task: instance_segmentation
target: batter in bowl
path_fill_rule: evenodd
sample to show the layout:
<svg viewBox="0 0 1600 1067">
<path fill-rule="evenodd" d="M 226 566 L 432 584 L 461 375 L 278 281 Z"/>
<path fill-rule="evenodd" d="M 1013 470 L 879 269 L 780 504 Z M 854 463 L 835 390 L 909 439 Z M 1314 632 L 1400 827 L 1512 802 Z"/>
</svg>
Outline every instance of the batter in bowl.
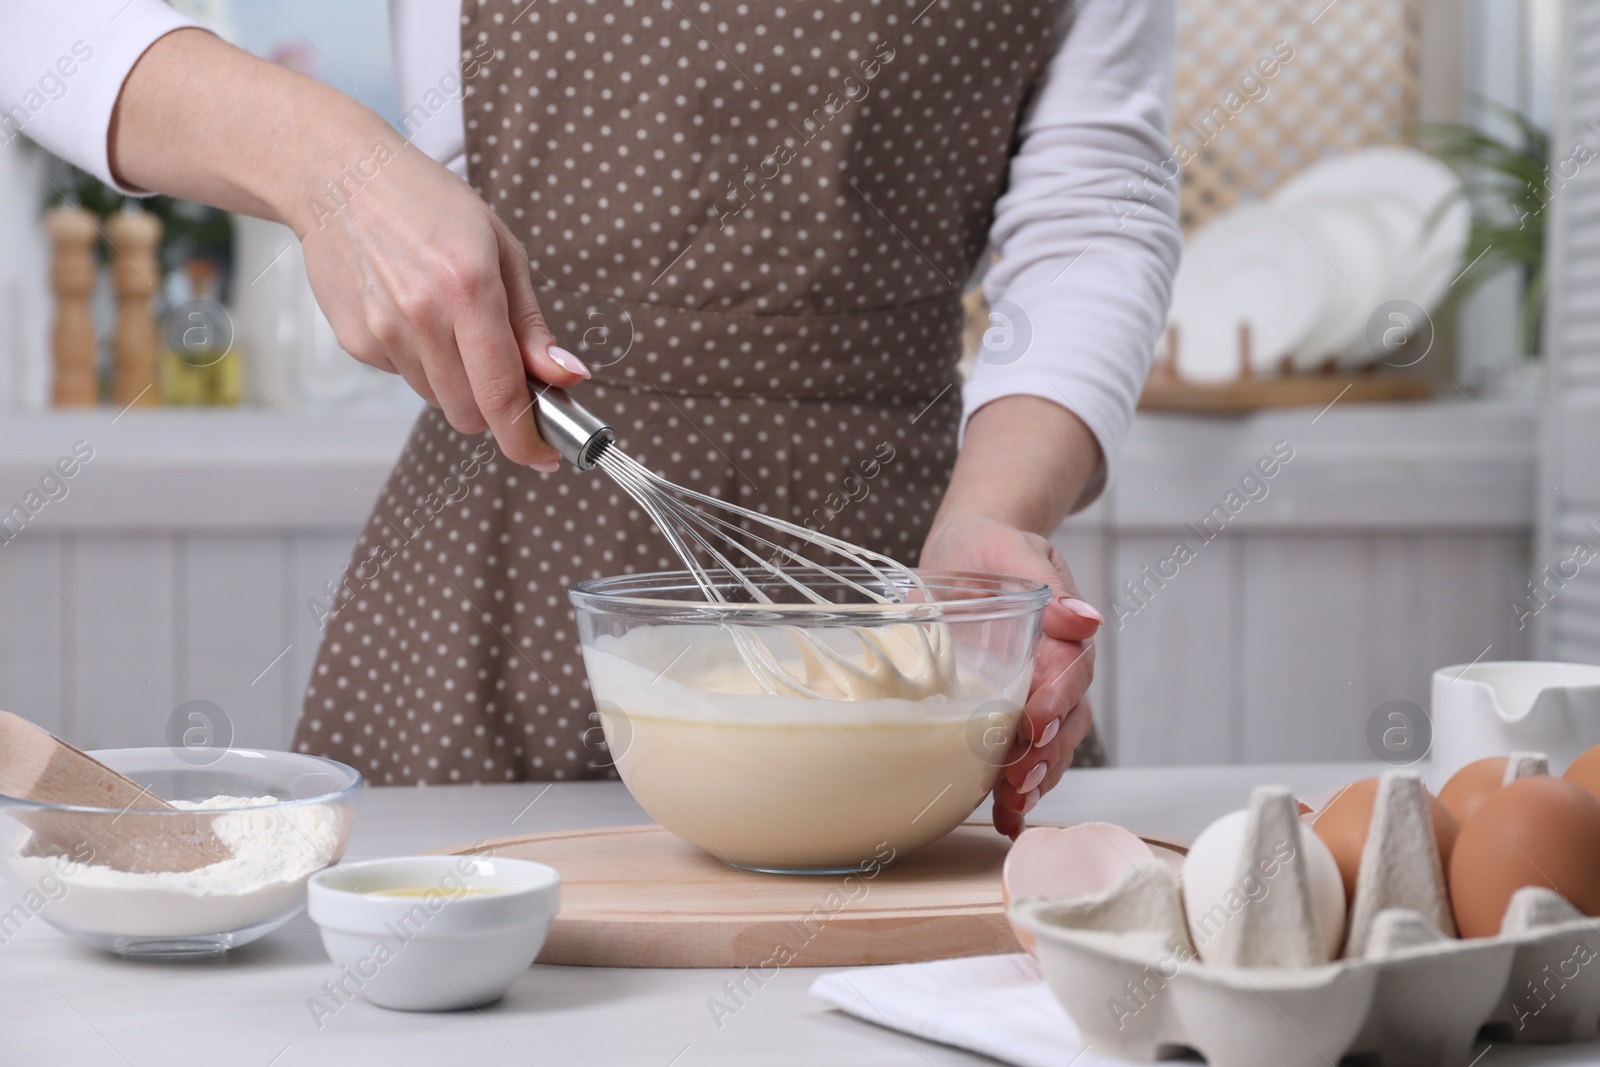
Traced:
<svg viewBox="0 0 1600 1067">
<path fill-rule="evenodd" d="M 856 870 L 890 849 L 899 857 L 944 835 L 966 818 L 991 790 L 1014 732 L 1029 676 L 999 681 L 955 655 L 944 632 L 924 645 L 909 625 L 807 631 L 854 659 L 870 664 L 872 647 L 895 660 L 896 669 L 837 675 L 800 665 L 805 642 L 788 641 L 779 628 L 748 628 L 816 692 L 831 684 L 827 697 L 766 693 L 744 662 L 727 627 L 680 625 L 638 627 L 621 636 L 602 636 L 585 650 L 586 666 L 613 759 L 630 791 L 645 810 L 669 830 L 732 865 L 762 870 L 813 872 Z"/>
</svg>

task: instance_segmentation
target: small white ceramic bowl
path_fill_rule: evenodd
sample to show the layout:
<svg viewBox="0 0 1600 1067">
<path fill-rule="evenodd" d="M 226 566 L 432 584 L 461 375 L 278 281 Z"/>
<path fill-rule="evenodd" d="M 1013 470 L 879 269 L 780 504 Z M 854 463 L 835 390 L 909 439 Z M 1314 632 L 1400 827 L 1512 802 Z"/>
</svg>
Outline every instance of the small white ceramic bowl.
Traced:
<svg viewBox="0 0 1600 1067">
<path fill-rule="evenodd" d="M 478 856 L 417 856 L 340 865 L 320 871 L 308 883 L 308 915 L 320 928 L 323 945 L 342 973 L 340 986 L 354 986 L 368 1001 L 385 1008 L 418 1011 L 456 1010 L 499 1000 L 536 957 L 559 909 L 560 874 L 549 866 L 527 861 Z M 414 895 L 391 895 L 397 889 Z"/>
</svg>

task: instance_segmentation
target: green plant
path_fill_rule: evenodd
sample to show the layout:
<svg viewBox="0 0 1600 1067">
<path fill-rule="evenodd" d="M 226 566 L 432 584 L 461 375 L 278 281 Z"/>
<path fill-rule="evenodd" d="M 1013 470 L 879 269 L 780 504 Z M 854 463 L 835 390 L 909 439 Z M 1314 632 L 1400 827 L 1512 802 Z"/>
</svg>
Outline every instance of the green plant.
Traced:
<svg viewBox="0 0 1600 1067">
<path fill-rule="evenodd" d="M 1516 111 L 1497 107 L 1517 128 L 1521 142 L 1499 138 L 1474 127 L 1451 123 L 1421 123 L 1413 127 L 1417 144 L 1462 174 L 1465 186 L 1463 194 L 1473 206 L 1466 258 L 1469 265 L 1457 285 L 1457 296 L 1463 298 L 1485 282 L 1507 270 L 1519 271 L 1523 285 L 1521 328 L 1525 354 L 1537 354 L 1545 285 L 1544 257 L 1550 145 L 1549 133 Z M 1435 222 L 1443 213 L 1445 204 L 1435 214 Z"/>
</svg>

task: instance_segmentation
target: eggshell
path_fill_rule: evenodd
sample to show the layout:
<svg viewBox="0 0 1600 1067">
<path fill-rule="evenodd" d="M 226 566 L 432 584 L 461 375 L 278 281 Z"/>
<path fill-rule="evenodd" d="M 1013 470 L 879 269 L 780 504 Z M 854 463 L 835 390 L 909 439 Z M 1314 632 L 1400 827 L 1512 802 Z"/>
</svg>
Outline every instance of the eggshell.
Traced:
<svg viewBox="0 0 1600 1067">
<path fill-rule="evenodd" d="M 1439 799 L 1460 824 L 1464 824 L 1486 797 L 1500 789 L 1504 781 L 1507 764 L 1506 757 L 1486 757 L 1467 764 L 1456 771 L 1439 792 Z"/>
<path fill-rule="evenodd" d="M 1219 905 L 1231 913 L 1240 910 L 1233 906 L 1239 897 L 1248 897 L 1241 883 L 1240 854 L 1244 846 L 1250 812 L 1239 809 L 1211 823 L 1193 842 L 1183 864 L 1182 883 L 1185 912 L 1202 958 L 1206 957 L 1199 920 Z M 1337 862 L 1320 838 L 1297 822 L 1300 830 L 1298 847 L 1305 860 L 1317 938 L 1324 947 L 1324 959 L 1336 958 L 1344 935 L 1346 903 Z"/>
<path fill-rule="evenodd" d="M 1038 827 L 1025 830 L 1010 848 L 1002 870 L 1002 895 L 1007 915 L 1013 900 L 1034 897 L 1099 894 L 1110 888 L 1139 863 L 1157 858 L 1153 850 L 1138 836 L 1119 826 L 1107 823 L 1087 823 L 1064 827 Z M 1033 933 L 1013 923 L 1015 938 L 1030 953 L 1034 952 Z"/>
<path fill-rule="evenodd" d="M 1600 799 L 1600 744 L 1588 749 L 1576 758 L 1564 773 L 1563 778 L 1582 787 Z"/>
<path fill-rule="evenodd" d="M 1504 786 L 1487 797 L 1472 816 L 1462 823 L 1450 865 L 1451 905 L 1462 937 L 1496 936 L 1513 893 L 1524 886 L 1541 886 L 1558 892 L 1585 915 L 1600 915 L 1600 801 L 1580 786 L 1562 779 L 1531 776 Z"/>
<path fill-rule="evenodd" d="M 1347 900 L 1353 901 L 1360 862 L 1366 842 L 1380 781 L 1374 777 L 1358 781 L 1346 787 L 1319 812 L 1311 826 L 1328 847 L 1338 866 Z M 1430 818 L 1443 869 L 1448 870 L 1452 852 L 1458 831 L 1458 823 L 1451 811 L 1437 799 L 1429 796 Z"/>
</svg>

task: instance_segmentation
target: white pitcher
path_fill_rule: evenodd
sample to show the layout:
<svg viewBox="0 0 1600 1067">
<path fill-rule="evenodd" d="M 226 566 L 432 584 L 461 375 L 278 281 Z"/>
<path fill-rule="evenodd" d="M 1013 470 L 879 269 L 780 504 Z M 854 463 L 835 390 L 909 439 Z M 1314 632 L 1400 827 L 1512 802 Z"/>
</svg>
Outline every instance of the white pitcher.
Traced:
<svg viewBox="0 0 1600 1067">
<path fill-rule="evenodd" d="M 1436 789 L 1464 764 L 1483 757 L 1507 755 L 1514 751 L 1546 753 L 1552 774 L 1560 774 L 1583 750 L 1600 743 L 1600 666 L 1565 662 L 1509 661 L 1450 666 L 1435 671 L 1432 681 L 1432 738 L 1430 778 Z"/>
</svg>

